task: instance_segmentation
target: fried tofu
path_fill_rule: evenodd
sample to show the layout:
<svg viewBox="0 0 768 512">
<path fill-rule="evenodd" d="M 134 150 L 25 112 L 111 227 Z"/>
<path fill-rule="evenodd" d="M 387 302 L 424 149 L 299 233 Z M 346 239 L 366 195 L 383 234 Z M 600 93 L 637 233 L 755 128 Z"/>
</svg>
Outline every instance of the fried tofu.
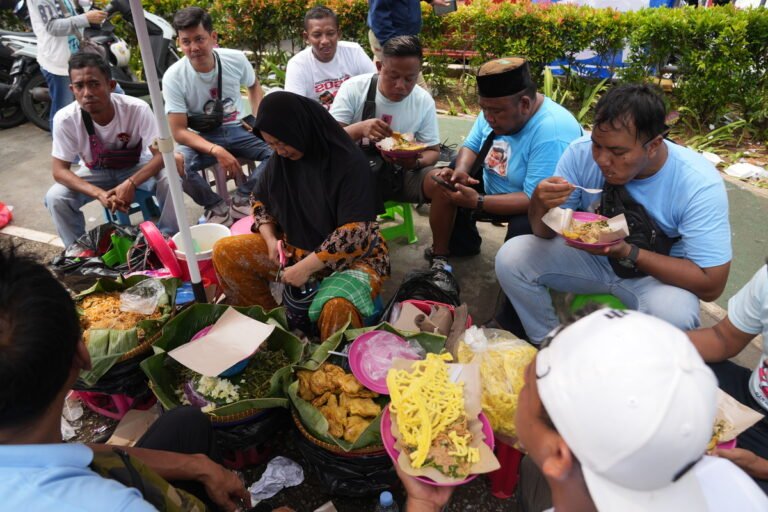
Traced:
<svg viewBox="0 0 768 512">
<path fill-rule="evenodd" d="M 319 408 L 319 410 L 327 420 L 329 427 L 329 433 L 333 436 L 338 438 L 343 437 L 346 417 L 342 415 L 342 411 L 338 404 L 338 401 L 336 395 L 330 394 L 329 395 L 326 405 Z"/>
<path fill-rule="evenodd" d="M 316 397 L 315 393 L 311 390 L 310 383 L 311 377 L 313 372 L 306 370 L 298 370 L 297 375 L 299 384 L 298 389 L 298 394 L 303 400 L 310 401 Z"/>
<path fill-rule="evenodd" d="M 354 416 L 354 415 L 373 418 L 377 416 L 381 411 L 381 407 L 369 398 L 350 398 L 348 403 L 349 407 L 349 414 Z"/>
<path fill-rule="evenodd" d="M 347 417 L 346 424 L 343 436 L 344 440 L 353 443 L 358 439 L 362 432 L 366 430 L 371 423 L 371 421 L 355 415 Z"/>
</svg>

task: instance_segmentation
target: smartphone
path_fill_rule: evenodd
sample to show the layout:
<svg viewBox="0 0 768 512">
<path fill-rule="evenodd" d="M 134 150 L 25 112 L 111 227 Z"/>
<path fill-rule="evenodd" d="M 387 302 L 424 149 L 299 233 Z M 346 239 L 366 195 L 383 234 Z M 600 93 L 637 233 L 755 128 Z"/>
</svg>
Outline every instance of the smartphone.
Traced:
<svg viewBox="0 0 768 512">
<path fill-rule="evenodd" d="M 433 174 L 434 175 L 431 175 L 432 180 L 439 184 L 441 186 L 453 192 L 454 192 L 458 191 L 454 184 L 451 183 L 447 181 L 440 177 Z"/>
<path fill-rule="evenodd" d="M 256 120 L 256 119 L 253 115 L 249 114 L 241 119 L 241 122 L 247 125 L 252 130 L 255 124 Z"/>
</svg>

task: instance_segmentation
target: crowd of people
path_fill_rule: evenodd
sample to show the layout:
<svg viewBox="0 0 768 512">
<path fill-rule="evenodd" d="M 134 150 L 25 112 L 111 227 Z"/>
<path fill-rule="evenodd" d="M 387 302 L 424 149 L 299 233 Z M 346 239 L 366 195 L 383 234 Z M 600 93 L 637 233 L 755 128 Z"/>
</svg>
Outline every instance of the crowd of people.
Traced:
<svg viewBox="0 0 768 512">
<path fill-rule="evenodd" d="M 506 242 L 496 256 L 495 272 L 507 301 L 496 311 L 495 322 L 540 349 L 527 371 L 516 420 L 519 441 L 528 455 L 522 464 L 519 500 L 531 510 L 768 510 L 768 421 L 764 419 L 738 437 L 738 448 L 704 454 L 712 434 L 717 386 L 762 415 L 768 410 L 768 271 L 764 266 L 730 302 L 728 316 L 714 327 L 700 329 L 699 302 L 716 300 L 726 286 L 732 255 L 727 195 L 718 171 L 702 156 L 667 139 L 663 98 L 648 84 L 613 86 L 595 105 L 593 131 L 586 134 L 571 113 L 539 92 L 525 57 L 496 58 L 481 66 L 476 76 L 480 114 L 456 155 L 442 148 L 434 99 L 420 84 L 424 53 L 419 40 L 421 13 L 417 0 L 375 0 L 370 3 L 372 61 L 358 44 L 342 41 L 336 13 L 321 5 L 306 12 L 303 34 L 307 47 L 288 62 L 285 90 L 265 95 L 251 65 L 241 51 L 219 47 L 210 15 L 200 7 L 181 8 L 172 19 L 184 57 L 163 76 L 165 110 L 176 146 L 176 169 L 165 173 L 151 108 L 140 100 L 116 93 L 109 66 L 100 55 L 81 51 L 69 56 L 72 31 L 101 17 L 100 11 L 70 17 L 51 2 L 41 2 L 32 21 L 70 46 L 40 53 L 57 109 L 52 120 L 54 182 L 44 200 L 65 246 L 86 232 L 81 206 L 96 199 L 108 210 L 128 210 L 139 188 L 154 193 L 160 203 L 159 229 L 169 235 L 178 231 L 167 180 L 180 179 L 184 191 L 204 210 L 205 221 L 226 224 L 252 214 L 252 233 L 224 238 L 214 246 L 213 263 L 229 304 L 276 307 L 269 285 L 276 279 L 297 290 L 319 282 L 328 289 L 314 319 L 321 341 L 346 324 L 360 328 L 390 271 L 389 253 L 377 221 L 386 201 L 430 204 L 431 245 L 424 251 L 431 270 L 444 271 L 453 257 L 480 253 L 477 220 L 507 222 Z M 0 463 L 2 507 L 71 510 L 150 510 L 146 495 L 100 475 L 100 456 L 117 457 L 162 487 L 161 499 L 202 508 L 247 509 L 248 495 L 239 480 L 221 466 L 204 416 L 188 408 L 165 414 L 136 447 L 116 454 L 101 446 L 62 444 L 58 421 L 65 396 L 80 371 L 90 365 L 70 296 L 43 267 L 6 250 L 0 254 Z M 627 217 L 630 235 L 618 243 L 599 248 L 569 244 L 542 220 L 553 207 Z M 615 295 L 629 311 L 600 310 L 562 328 L 549 291 Z M 211 189 L 200 171 L 215 163 L 234 175 L 245 160 L 260 162 L 228 203 Z M 450 499 L 451 489 L 428 487 L 402 474 L 410 512 L 440 510 Z M 424 149 L 406 157 L 383 156 L 374 144 L 396 133 L 411 133 Z M 754 372 L 728 361 L 763 333 L 763 354 Z M 247 90 L 249 118 L 241 89 Z M 74 100 L 59 92 L 66 85 Z"/>
</svg>

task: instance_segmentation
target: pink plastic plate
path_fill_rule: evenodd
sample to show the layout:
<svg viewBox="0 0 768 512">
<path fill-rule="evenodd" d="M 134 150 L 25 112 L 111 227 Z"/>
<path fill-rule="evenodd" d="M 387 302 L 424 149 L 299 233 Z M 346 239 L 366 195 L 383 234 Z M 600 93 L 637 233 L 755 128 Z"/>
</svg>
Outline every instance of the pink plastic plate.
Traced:
<svg viewBox="0 0 768 512">
<path fill-rule="evenodd" d="M 244 217 L 237 221 L 231 226 L 230 230 L 232 235 L 252 234 L 251 228 L 254 220 L 252 215 L 249 216 Z"/>
<path fill-rule="evenodd" d="M 139 226 L 145 237 L 149 246 L 157 255 L 160 261 L 166 269 L 170 272 L 173 277 L 182 278 L 183 274 L 181 267 L 173 251 L 155 224 L 150 221 L 144 221 Z"/>
<path fill-rule="evenodd" d="M 383 443 L 387 453 L 396 465 L 400 453 L 395 447 L 396 440 L 392 433 L 392 423 L 390 414 L 389 405 L 387 405 L 382 413 L 380 430 Z M 441 487 L 449 487 L 462 485 L 471 481 L 477 477 L 477 474 L 471 474 L 466 479 L 459 481 L 447 483 L 439 483 L 429 478 L 420 476 L 415 478 L 429 485 Z M 485 436 L 484 442 L 493 450 L 495 446 L 493 431 L 487 417 L 481 412 L 479 418 L 483 425 L 483 433 Z"/>
<path fill-rule="evenodd" d="M 737 440 L 733 438 L 733 440 L 717 444 L 716 448 L 723 450 L 729 450 L 735 448 L 737 444 Z"/>
<path fill-rule="evenodd" d="M 592 244 L 570 239 L 564 237 L 566 241 L 566 244 L 577 248 L 599 248 L 608 247 L 618 243 L 622 240 L 620 239 L 609 242 Z M 573 219 L 582 222 L 590 222 L 600 220 L 606 220 L 609 218 L 597 214 L 586 212 L 573 212 Z"/>
<path fill-rule="evenodd" d="M 351 346 L 348 354 L 350 367 L 356 378 L 367 388 L 381 394 L 388 394 L 386 382 L 386 375 L 394 358 L 400 358 L 416 360 L 420 359 L 418 353 L 410 347 L 404 339 L 388 331 L 372 330 L 357 337 Z"/>
</svg>

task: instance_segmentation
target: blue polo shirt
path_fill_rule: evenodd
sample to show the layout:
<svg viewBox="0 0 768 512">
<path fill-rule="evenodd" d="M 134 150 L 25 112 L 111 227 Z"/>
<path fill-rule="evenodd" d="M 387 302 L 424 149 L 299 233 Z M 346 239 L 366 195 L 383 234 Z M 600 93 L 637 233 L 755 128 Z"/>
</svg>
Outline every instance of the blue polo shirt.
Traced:
<svg viewBox="0 0 768 512">
<path fill-rule="evenodd" d="M 138 490 L 126 487 L 118 482 L 102 477 L 88 468 L 93 458 L 93 450 L 82 444 L 60 444 L 21 445 L 0 445 L 0 509 L 18 511 L 97 512 L 112 511 L 143 512 L 156 511 L 154 507 L 144 500 Z"/>
<path fill-rule="evenodd" d="M 486 194 L 501 194 L 523 192 L 529 197 L 542 179 L 552 176 L 556 168 L 558 160 L 570 143 L 582 135 L 582 130 L 576 119 L 569 111 L 546 97 L 538 110 L 518 133 L 510 135 L 497 135 L 483 165 L 483 185 Z M 479 153 L 486 139 L 493 131 L 481 112 L 463 145 L 475 153 Z"/>
</svg>

